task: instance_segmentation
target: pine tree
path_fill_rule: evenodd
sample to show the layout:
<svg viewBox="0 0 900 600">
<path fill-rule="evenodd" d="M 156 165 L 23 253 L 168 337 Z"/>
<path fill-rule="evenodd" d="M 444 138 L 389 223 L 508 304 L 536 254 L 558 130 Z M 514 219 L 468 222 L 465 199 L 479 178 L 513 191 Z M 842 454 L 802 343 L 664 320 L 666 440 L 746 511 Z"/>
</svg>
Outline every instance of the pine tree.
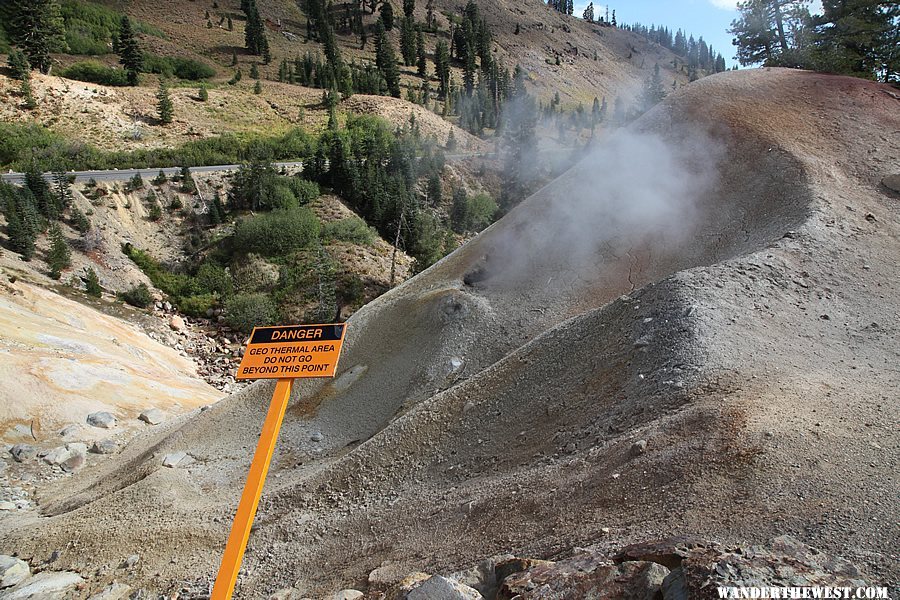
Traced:
<svg viewBox="0 0 900 600">
<path fill-rule="evenodd" d="M 38 212 L 48 220 L 56 219 L 58 215 L 55 202 L 49 185 L 38 166 L 37 162 L 33 159 L 25 172 L 25 185 L 31 193 Z"/>
<path fill-rule="evenodd" d="M 87 216 L 80 210 L 76 207 L 73 207 L 71 213 L 71 221 L 73 228 L 81 233 L 85 233 L 91 229 L 91 223 Z"/>
<path fill-rule="evenodd" d="M 399 98 L 400 96 L 399 73 L 396 57 L 392 44 L 385 34 L 385 29 L 382 23 L 378 22 L 376 26 L 376 64 L 379 70 L 382 74 L 387 84 L 389 93 L 393 96 Z"/>
<path fill-rule="evenodd" d="M 51 278 L 56 280 L 60 279 L 62 271 L 71 265 L 71 253 L 67 242 L 58 224 L 55 223 L 51 225 L 49 234 L 51 243 L 51 246 L 47 256 L 47 262 L 49 269 L 49 274 Z"/>
<path fill-rule="evenodd" d="M 452 152 L 456 150 L 457 144 L 456 137 L 452 127 L 448 135 L 445 147 L 447 151 Z"/>
<path fill-rule="evenodd" d="M 32 88 L 30 72 L 28 72 L 26 77 L 22 80 L 20 89 L 24 102 L 23 107 L 29 110 L 32 110 L 36 108 L 37 104 L 33 94 L 33 88 Z"/>
<path fill-rule="evenodd" d="M 30 73 L 31 67 L 25 54 L 20 49 L 13 49 L 8 56 L 8 65 L 12 72 L 14 78 L 23 81 L 30 77 Z"/>
<path fill-rule="evenodd" d="M 43 73 L 49 73 L 51 66 L 50 52 L 65 49 L 63 20 L 56 0 L 9 0 L 8 14 L 12 17 L 7 30 L 14 43 L 25 53 L 32 68 L 37 69 Z"/>
<path fill-rule="evenodd" d="M 594 18 L 594 7 L 593 2 L 590 2 L 584 11 L 582 16 L 585 21 L 589 22 L 593 22 Z"/>
<path fill-rule="evenodd" d="M 268 42 L 265 30 L 265 25 L 259 13 L 258 9 L 254 0 L 242 3 L 243 8 L 247 18 L 245 29 L 245 45 L 249 54 L 260 56 L 267 54 L 269 50 Z"/>
<path fill-rule="evenodd" d="M 393 7 L 389 1 L 385 1 L 381 6 L 380 13 L 380 20 L 384 27 L 385 31 L 391 31 L 393 27 L 394 18 L 393 13 Z"/>
<path fill-rule="evenodd" d="M 435 64 L 435 73 L 439 81 L 438 92 L 439 96 L 443 98 L 448 98 L 450 75 L 450 53 L 447 45 L 444 40 L 439 40 L 435 48 L 434 62 Z"/>
<path fill-rule="evenodd" d="M 220 203 L 218 191 L 215 194 L 213 202 L 209 205 L 208 209 L 209 219 L 209 223 L 212 227 L 218 225 L 222 223 L 222 216 L 218 209 L 217 200 Z"/>
<path fill-rule="evenodd" d="M 54 214 L 59 215 L 70 205 L 73 197 L 68 180 L 68 176 L 65 172 L 57 170 L 53 174 L 54 187 L 53 191 L 54 201 Z"/>
<path fill-rule="evenodd" d="M 9 240 L 10 249 L 21 255 L 22 260 L 26 261 L 30 261 L 34 254 L 36 233 L 27 223 L 18 203 L 11 200 L 7 203 L 5 211 L 7 223 L 7 236 Z"/>
<path fill-rule="evenodd" d="M 258 95 L 262 93 L 262 88 L 261 83 L 259 79 L 257 79 L 255 83 L 254 88 L 253 90 L 254 94 Z"/>
<path fill-rule="evenodd" d="M 414 23 L 411 17 L 404 17 L 401 23 L 401 32 L 400 39 L 401 53 L 405 66 L 411 66 L 416 64 L 416 35 Z"/>
<path fill-rule="evenodd" d="M 259 79 L 260 77 L 258 67 L 256 63 L 255 62 L 251 64 L 251 67 L 249 73 L 251 78 L 255 79 Z"/>
<path fill-rule="evenodd" d="M 157 109 L 159 121 L 162 124 L 168 124 L 172 122 L 174 115 L 174 108 L 168 89 L 164 80 L 160 80 L 159 86 L 156 97 L 157 99 Z"/>
<path fill-rule="evenodd" d="M 238 62 L 237 52 L 233 50 L 231 66 L 237 66 Z"/>
<path fill-rule="evenodd" d="M 424 35 L 420 29 L 416 36 L 416 47 L 417 69 L 418 75 L 424 79 L 427 79 L 428 75 L 427 70 L 427 60 L 425 48 Z"/>
<path fill-rule="evenodd" d="M 206 85 L 201 84 L 198 90 L 198 99 L 202 102 L 208 101 L 208 91 Z"/>
<path fill-rule="evenodd" d="M 469 228 L 468 204 L 468 200 L 466 192 L 461 186 L 453 190 L 452 203 L 450 214 L 451 227 L 453 231 L 461 234 L 466 232 Z"/>
<path fill-rule="evenodd" d="M 813 50 L 811 63 L 820 69 L 890 82 L 900 81 L 900 4 L 875 0 L 824 0 L 822 4 L 823 14 L 814 21 Z"/>
<path fill-rule="evenodd" d="M 405 17 L 412 19 L 413 17 L 415 6 L 415 0 L 403 0 L 403 9 Z"/>
<path fill-rule="evenodd" d="M 233 31 L 233 21 L 231 16 L 228 16 L 227 21 L 227 30 L 229 31 Z"/>
<path fill-rule="evenodd" d="M 84 278 L 85 286 L 85 290 L 88 295 L 98 298 L 102 296 L 102 288 L 97 274 L 93 267 L 88 267 Z"/>
<path fill-rule="evenodd" d="M 129 18 L 123 15 L 120 22 L 120 28 L 117 46 L 117 52 L 120 58 L 120 62 L 126 70 L 129 85 L 133 86 L 137 86 L 139 81 L 139 74 L 143 67 L 143 60 L 142 53 L 138 44 Z"/>
<path fill-rule="evenodd" d="M 196 190 L 196 186 L 189 167 L 183 166 L 180 171 L 181 191 L 185 193 L 194 193 Z"/>
<path fill-rule="evenodd" d="M 219 195 L 218 190 L 213 197 L 213 203 L 212 207 L 216 210 L 219 219 L 222 223 L 226 222 L 227 218 L 227 213 Z"/>
</svg>

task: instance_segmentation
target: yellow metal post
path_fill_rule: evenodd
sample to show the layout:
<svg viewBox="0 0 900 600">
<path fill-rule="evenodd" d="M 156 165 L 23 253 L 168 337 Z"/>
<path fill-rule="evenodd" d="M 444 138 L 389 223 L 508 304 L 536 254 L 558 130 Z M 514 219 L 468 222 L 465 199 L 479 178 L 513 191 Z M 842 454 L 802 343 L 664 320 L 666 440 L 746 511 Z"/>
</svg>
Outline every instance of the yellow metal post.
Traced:
<svg viewBox="0 0 900 600">
<path fill-rule="evenodd" d="M 211 595 L 211 600 L 229 600 L 232 596 L 258 505 L 292 389 L 293 379 L 278 379 L 268 411 L 231 530 L 218 574 Z"/>
</svg>

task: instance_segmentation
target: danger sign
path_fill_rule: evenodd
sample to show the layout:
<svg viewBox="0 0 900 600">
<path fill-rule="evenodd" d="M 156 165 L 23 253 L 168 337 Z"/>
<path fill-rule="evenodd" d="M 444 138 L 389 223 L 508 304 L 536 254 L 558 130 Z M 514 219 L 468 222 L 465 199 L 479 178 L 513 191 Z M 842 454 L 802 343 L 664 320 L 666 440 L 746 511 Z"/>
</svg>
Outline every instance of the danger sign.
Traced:
<svg viewBox="0 0 900 600">
<path fill-rule="evenodd" d="M 237 379 L 270 379 L 324 377 L 334 377 L 346 328 L 345 324 L 328 324 L 326 325 L 303 325 L 255 328 L 252 334 L 237 372 Z"/>
</svg>

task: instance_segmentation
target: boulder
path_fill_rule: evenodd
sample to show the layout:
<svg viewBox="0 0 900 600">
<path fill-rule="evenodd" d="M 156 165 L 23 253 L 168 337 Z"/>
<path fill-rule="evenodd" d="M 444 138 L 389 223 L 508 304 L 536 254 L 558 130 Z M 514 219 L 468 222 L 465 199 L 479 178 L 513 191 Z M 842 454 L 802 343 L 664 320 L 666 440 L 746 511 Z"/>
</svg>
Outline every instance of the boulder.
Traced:
<svg viewBox="0 0 900 600">
<path fill-rule="evenodd" d="M 176 452 L 165 455 L 162 463 L 164 467 L 174 468 L 180 465 L 185 466 L 191 462 L 189 455 L 184 452 Z"/>
<path fill-rule="evenodd" d="M 77 443 L 72 443 L 51 450 L 42 457 L 43 461 L 50 465 L 62 467 L 64 471 L 71 472 L 79 469 L 84 465 L 87 448 L 85 444 Z"/>
<path fill-rule="evenodd" d="M 62 600 L 68 596 L 73 595 L 76 590 L 83 582 L 82 577 L 76 573 L 70 572 L 61 572 L 45 571 L 27 579 L 13 588 L 4 596 L 4 600 Z"/>
<path fill-rule="evenodd" d="M 547 566 L 552 565 L 553 562 L 536 559 L 519 558 L 508 554 L 508 557 L 498 560 L 494 566 L 495 574 L 497 582 L 502 582 L 505 578 L 514 573 L 525 571 L 533 567 L 542 565 Z"/>
<path fill-rule="evenodd" d="M 497 577 L 496 566 L 516 558 L 512 555 L 500 555 L 484 560 L 477 565 L 467 570 L 457 572 L 449 576 L 453 580 L 476 590 L 486 598 L 495 598 L 500 582 Z"/>
<path fill-rule="evenodd" d="M 705 547 L 707 543 L 701 539 L 687 536 L 679 536 L 658 541 L 633 544 L 626 547 L 613 556 L 613 561 L 619 563 L 627 561 L 646 561 L 658 563 L 672 570 L 678 568 L 685 557 L 689 555 L 692 549 Z"/>
<path fill-rule="evenodd" d="M 633 443 L 630 449 L 630 454 L 633 456 L 637 456 L 641 455 L 645 453 L 647 449 L 647 441 L 642 439 L 637 441 Z"/>
<path fill-rule="evenodd" d="M 23 560 L 10 556 L 4 555 L 0 555 L 0 588 L 6 588 L 14 586 L 20 583 L 29 577 L 31 573 L 29 565 Z"/>
<path fill-rule="evenodd" d="M 669 597 L 674 598 L 685 596 L 691 598 L 698 597 L 702 590 L 723 586 L 757 587 L 761 586 L 780 587 L 865 587 L 869 585 L 859 570 L 848 561 L 819 552 L 789 536 L 782 536 L 773 540 L 767 548 L 752 546 L 748 548 L 726 547 L 714 543 L 692 549 L 684 559 L 678 573 L 674 570 L 671 578 L 667 578 Z"/>
<path fill-rule="evenodd" d="M 175 315 L 170 318 L 169 322 L 169 326 L 172 330 L 177 331 L 181 331 L 185 329 L 185 321 L 179 316 Z"/>
<path fill-rule="evenodd" d="M 58 465 L 69 458 L 74 454 L 63 446 L 51 450 L 42 457 L 42 460 L 49 465 Z"/>
<path fill-rule="evenodd" d="M 61 463 L 60 466 L 65 473 L 72 473 L 78 471 L 85 465 L 86 459 L 84 454 L 74 454 Z"/>
<path fill-rule="evenodd" d="M 90 452 L 96 454 L 114 454 L 118 449 L 118 444 L 114 441 L 110 439 L 104 439 L 94 442 L 90 449 Z"/>
<path fill-rule="evenodd" d="M 430 578 L 430 575 L 422 572 L 415 572 L 409 574 L 398 582 L 389 588 L 384 595 L 384 598 L 388 600 L 400 600 L 406 597 L 406 594 L 426 580 Z"/>
<path fill-rule="evenodd" d="M 668 569 L 658 564 L 644 561 L 634 561 L 618 564 L 592 553 L 581 553 L 569 559 L 550 564 L 539 565 L 522 572 L 514 573 L 503 580 L 497 596 L 498 600 L 564 600 L 570 598 L 592 598 L 598 600 L 606 598 L 627 598 L 637 600 L 653 600 L 658 597 L 663 580 L 669 573 Z"/>
<path fill-rule="evenodd" d="M 401 598 L 405 600 L 483 600 L 483 596 L 478 591 L 474 589 L 438 575 L 434 575 L 424 581 Z"/>
<path fill-rule="evenodd" d="M 22 462 L 36 458 L 39 449 L 27 444 L 16 444 L 10 449 L 10 453 L 16 462 Z"/>
<path fill-rule="evenodd" d="M 383 564 L 379 567 L 371 571 L 368 576 L 368 591 L 384 591 L 396 585 L 400 582 L 408 575 L 408 571 L 398 564 L 389 563 Z"/>
<path fill-rule="evenodd" d="M 125 569 L 130 569 L 134 567 L 140 560 L 140 555 L 134 554 L 129 556 L 120 564 L 120 568 Z"/>
<path fill-rule="evenodd" d="M 87 423 L 94 427 L 110 429 L 117 425 L 117 420 L 115 416 L 110 413 L 105 411 L 91 413 L 87 418 Z"/>
<path fill-rule="evenodd" d="M 72 424 L 65 427 L 58 432 L 59 436 L 64 439 L 71 439 L 76 437 L 80 434 L 82 430 L 82 426 L 77 424 Z"/>
<path fill-rule="evenodd" d="M 165 420 L 165 414 L 162 410 L 155 408 L 151 408 L 142 412 L 138 419 L 150 425 L 157 425 L 161 423 Z"/>
</svg>

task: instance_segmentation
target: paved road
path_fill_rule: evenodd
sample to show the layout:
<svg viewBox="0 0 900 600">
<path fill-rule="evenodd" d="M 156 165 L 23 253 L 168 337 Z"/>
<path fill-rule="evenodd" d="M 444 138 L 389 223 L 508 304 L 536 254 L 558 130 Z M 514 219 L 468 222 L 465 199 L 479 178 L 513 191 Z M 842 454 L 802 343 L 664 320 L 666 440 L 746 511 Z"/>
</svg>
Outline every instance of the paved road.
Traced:
<svg viewBox="0 0 900 600">
<path fill-rule="evenodd" d="M 69 176 L 74 174 L 76 182 L 85 182 L 91 179 L 98 181 L 125 181 L 139 174 L 145 179 L 155 178 L 161 170 L 169 177 L 180 172 L 180 167 L 169 167 L 171 168 L 131 169 L 96 171 L 86 171 L 68 172 Z M 238 169 L 241 165 L 217 165 L 211 166 L 191 167 L 191 173 L 196 174 L 224 171 L 233 171 Z M 4 182 L 21 185 L 24 181 L 24 173 L 8 173 L 1 176 Z M 281 163 L 275 163 L 277 167 L 298 168 L 302 167 L 303 162 L 285 162 Z M 52 178 L 52 173 L 46 173 L 45 177 Z"/>
<path fill-rule="evenodd" d="M 91 179 L 98 181 L 125 181 L 139 174 L 145 179 L 152 179 L 161 171 L 170 176 L 180 172 L 180 167 L 169 167 L 167 168 L 131 169 L 92 171 L 78 171 L 68 172 L 69 176 L 74 174 L 76 182 L 85 182 Z M 222 165 L 191 167 L 191 173 L 196 174 L 238 170 L 240 165 Z M 458 153 L 445 155 L 447 160 L 456 160 L 479 157 L 492 157 L 493 153 Z M 20 185 L 24 183 L 24 173 L 7 173 L 0 176 L 4 182 Z M 283 167 L 290 168 L 302 168 L 303 162 L 279 162 L 274 164 L 279 168 Z M 45 178 L 52 179 L 52 173 L 45 173 Z"/>
</svg>

